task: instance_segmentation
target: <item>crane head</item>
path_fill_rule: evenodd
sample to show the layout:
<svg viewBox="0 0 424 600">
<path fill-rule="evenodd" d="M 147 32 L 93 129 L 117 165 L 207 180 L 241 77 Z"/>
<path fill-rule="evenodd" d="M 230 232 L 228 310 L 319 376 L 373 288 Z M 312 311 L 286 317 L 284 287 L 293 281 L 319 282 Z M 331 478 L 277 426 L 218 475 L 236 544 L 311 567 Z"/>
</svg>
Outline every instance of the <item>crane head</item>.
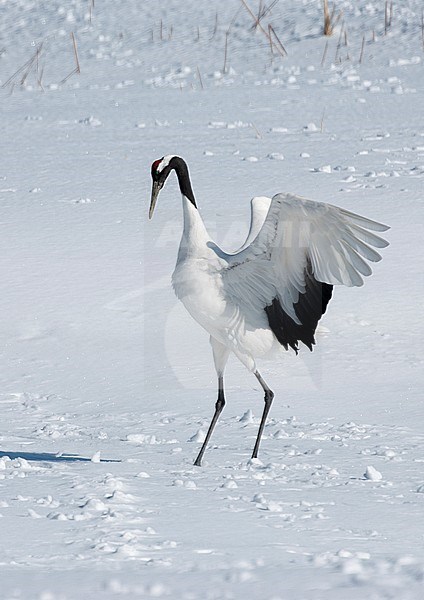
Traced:
<svg viewBox="0 0 424 600">
<path fill-rule="evenodd" d="M 151 167 L 152 182 L 152 186 L 151 199 L 149 213 L 149 219 L 151 219 L 153 215 L 154 210 L 159 193 L 163 186 L 172 169 L 171 161 L 174 156 L 170 155 L 154 161 Z"/>
</svg>

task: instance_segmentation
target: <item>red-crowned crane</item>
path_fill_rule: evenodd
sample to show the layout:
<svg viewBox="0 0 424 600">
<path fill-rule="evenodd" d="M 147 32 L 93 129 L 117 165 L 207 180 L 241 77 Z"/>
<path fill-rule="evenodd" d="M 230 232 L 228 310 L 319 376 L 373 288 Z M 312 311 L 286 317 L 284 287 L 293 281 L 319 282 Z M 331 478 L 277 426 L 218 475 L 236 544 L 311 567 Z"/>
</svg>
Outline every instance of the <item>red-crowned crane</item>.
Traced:
<svg viewBox="0 0 424 600">
<path fill-rule="evenodd" d="M 359 286 L 363 284 L 362 276 L 371 275 L 371 269 L 366 261 L 378 262 L 382 257 L 371 247 L 384 248 L 389 243 L 374 233 L 386 231 L 389 227 L 335 206 L 313 201 L 288 193 L 279 193 L 272 198 L 258 197 L 251 200 L 251 226 L 247 240 L 238 252 L 229 255 L 216 245 L 208 234 L 197 207 L 186 162 L 178 156 L 169 155 L 153 162 L 151 172 L 153 181 L 149 217 L 153 215 L 158 195 L 170 173 L 175 169 L 182 197 L 184 223 L 182 237 L 172 281 L 175 292 L 193 318 L 209 333 L 218 380 L 218 396 L 213 417 L 202 446 L 194 464 L 199 466 L 219 416 L 224 407 L 224 370 L 231 351 L 255 376 L 265 392 L 265 404 L 252 456 L 257 458 L 261 438 L 274 395 L 257 369 L 255 360 L 281 345 L 287 350 L 290 346 L 297 354 L 299 341 L 312 350 L 316 327 L 330 300 L 334 285 Z"/>
</svg>

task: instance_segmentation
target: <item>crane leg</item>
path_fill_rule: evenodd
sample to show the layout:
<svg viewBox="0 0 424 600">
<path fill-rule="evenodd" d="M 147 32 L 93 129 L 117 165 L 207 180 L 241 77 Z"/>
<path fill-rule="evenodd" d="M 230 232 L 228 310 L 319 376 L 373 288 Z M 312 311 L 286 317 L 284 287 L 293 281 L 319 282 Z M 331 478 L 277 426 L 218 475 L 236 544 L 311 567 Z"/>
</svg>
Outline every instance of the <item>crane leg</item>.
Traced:
<svg viewBox="0 0 424 600">
<path fill-rule="evenodd" d="M 209 441 L 219 417 L 225 405 L 225 401 L 223 385 L 223 376 L 218 377 L 218 398 L 215 405 L 215 411 L 206 436 L 200 451 L 194 463 L 195 466 L 201 466 L 201 462 L 205 451 Z"/>
<path fill-rule="evenodd" d="M 218 398 L 215 405 L 215 411 L 206 436 L 199 453 L 194 463 L 195 466 L 201 466 L 203 456 L 219 417 L 225 405 L 224 388 L 224 381 L 223 377 L 226 363 L 230 352 L 230 350 L 211 336 L 210 341 L 212 347 L 215 366 L 218 377 Z"/>
<path fill-rule="evenodd" d="M 256 377 L 261 385 L 263 389 L 265 394 L 264 398 L 265 404 L 257 437 L 252 455 L 252 458 L 257 458 L 262 435 L 265 425 L 268 414 L 271 407 L 274 396 L 274 392 L 270 389 L 257 370 L 254 373 Z"/>
</svg>

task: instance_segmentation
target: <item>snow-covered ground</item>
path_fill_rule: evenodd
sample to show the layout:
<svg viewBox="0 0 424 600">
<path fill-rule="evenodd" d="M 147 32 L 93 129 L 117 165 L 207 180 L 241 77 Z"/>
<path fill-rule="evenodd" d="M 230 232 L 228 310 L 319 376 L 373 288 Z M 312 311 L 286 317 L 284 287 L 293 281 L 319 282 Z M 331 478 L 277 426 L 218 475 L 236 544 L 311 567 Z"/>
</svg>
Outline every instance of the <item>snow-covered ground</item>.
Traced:
<svg viewBox="0 0 424 600">
<path fill-rule="evenodd" d="M 344 12 L 331 39 L 322 37 L 322 3 L 318 0 L 279 1 L 261 21 L 266 32 L 270 22 L 288 54 L 283 58 L 254 23 L 243 3 L 169 0 L 157 2 L 0 0 L 0 203 L 0 365 L 0 598 L 26 599 L 135 598 L 309 600 L 418 600 L 424 596 L 423 316 L 424 53 L 420 0 L 394 1 L 392 23 L 385 33 L 384 2 L 343 0 L 336 7 Z M 391 225 L 390 246 L 363 288 L 335 290 L 314 352 L 287 353 L 279 360 L 259 365 L 276 396 L 257 462 L 249 461 L 264 400 L 254 377 L 233 360 L 227 371 L 227 404 L 201 469 L 191 466 L 214 408 L 216 380 L 207 335 L 178 305 L 169 283 L 181 230 L 180 199 L 174 177 L 161 194 L 153 221 L 147 222 L 151 162 L 167 153 L 181 154 L 190 165 L 194 189 L 207 227 L 225 249 L 237 248 L 247 232 L 251 197 L 288 191 L 339 205 Z M 70 33 L 75 35 L 81 72 L 71 75 L 76 62 Z M 247 2 L 257 15 L 259 1 Z"/>
</svg>

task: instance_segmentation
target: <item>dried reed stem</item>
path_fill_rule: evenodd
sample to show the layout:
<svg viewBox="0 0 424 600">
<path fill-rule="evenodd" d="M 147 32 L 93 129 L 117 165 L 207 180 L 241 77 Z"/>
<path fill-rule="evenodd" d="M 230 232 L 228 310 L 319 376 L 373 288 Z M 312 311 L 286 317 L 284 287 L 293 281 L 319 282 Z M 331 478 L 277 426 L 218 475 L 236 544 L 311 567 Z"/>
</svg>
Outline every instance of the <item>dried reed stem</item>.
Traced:
<svg viewBox="0 0 424 600">
<path fill-rule="evenodd" d="M 392 25 L 393 13 L 393 2 L 388 2 L 390 1 L 386 0 L 385 5 L 385 26 L 384 30 L 386 35 L 388 30 L 391 26 Z"/>
<path fill-rule="evenodd" d="M 334 2 L 332 8 L 331 14 L 328 5 L 328 0 L 323 0 L 324 22 L 323 34 L 330 37 L 333 33 L 335 28 L 343 15 L 343 11 L 339 11 L 336 18 L 335 16 L 336 10 L 336 6 Z"/>
<path fill-rule="evenodd" d="M 24 85 L 24 84 L 32 69 L 35 64 L 38 71 L 38 66 L 39 57 L 41 53 L 43 46 L 44 42 L 41 42 L 38 46 L 34 55 L 12 74 L 1 87 L 4 89 L 10 84 L 14 87 L 16 83 L 15 79 L 22 74 L 20 85 Z"/>
<path fill-rule="evenodd" d="M 77 69 L 75 68 L 64 78 L 59 82 L 59 85 L 61 85 L 63 84 L 75 74 L 78 73 Z"/>
<path fill-rule="evenodd" d="M 74 53 L 76 64 L 76 72 L 79 74 L 81 72 L 80 67 L 76 42 L 75 36 L 73 32 L 71 32 L 71 36 L 73 44 Z"/>
<path fill-rule="evenodd" d="M 75 36 L 73 32 L 71 32 L 71 35 L 73 46 L 75 62 L 76 65 L 74 69 L 65 77 L 59 82 L 59 86 L 63 84 L 75 74 L 80 74 L 81 72 L 78 54 L 77 46 Z"/>
<path fill-rule="evenodd" d="M 341 29 L 336 49 L 335 58 L 335 62 L 336 62 L 341 48 L 343 32 L 344 32 L 344 24 L 343 22 Z"/>
<path fill-rule="evenodd" d="M 44 93 L 45 90 L 44 87 L 42 83 L 42 80 L 44 72 L 44 65 L 41 69 L 38 79 L 38 84 L 41 89 Z"/>
<path fill-rule="evenodd" d="M 421 21 L 421 29 L 422 41 L 423 51 L 424 49 L 424 9 L 422 10 Z"/>
<path fill-rule="evenodd" d="M 254 20 L 256 24 L 269 41 L 270 34 L 266 31 L 260 22 L 260 21 L 255 15 L 248 5 L 247 4 L 245 0 L 241 0 L 241 1 L 243 5 L 252 17 Z M 284 57 L 287 53 L 283 50 L 277 45 L 275 46 L 280 54 Z M 280 42 L 281 46 L 283 45 Z"/>
<path fill-rule="evenodd" d="M 202 90 L 204 90 L 204 86 L 203 83 L 202 78 L 199 67 L 197 65 L 197 71 L 198 77 L 200 84 Z"/>
<path fill-rule="evenodd" d="M 328 41 L 327 39 L 323 53 L 322 59 L 321 62 L 321 66 L 323 66 L 325 61 L 328 49 Z"/>
<path fill-rule="evenodd" d="M 321 119 L 320 128 L 321 133 L 323 133 L 324 129 L 324 123 L 325 113 L 325 109 L 324 107 Z"/>
<path fill-rule="evenodd" d="M 274 37 L 277 41 L 277 49 L 279 49 L 280 53 L 283 57 L 288 55 L 288 54 L 285 48 L 279 38 L 272 25 L 270 23 L 269 28 L 270 32 L 272 33 Z"/>
<path fill-rule="evenodd" d="M 252 25 L 251 29 L 252 31 L 256 31 L 259 22 L 266 17 L 266 15 L 270 13 L 279 0 L 274 0 L 269 6 L 263 5 L 263 1 L 261 0 L 260 1 L 260 2 L 258 10 L 258 16 L 256 22 Z"/>
<path fill-rule="evenodd" d="M 256 136 L 258 139 L 262 139 L 262 135 L 253 122 L 252 124 L 251 122 L 251 125 L 255 131 L 256 132 Z"/>
<path fill-rule="evenodd" d="M 324 14 L 324 27 L 323 31 L 324 35 L 328 36 L 332 36 L 333 30 L 331 21 L 331 17 L 328 6 L 328 0 L 324 0 L 323 4 L 324 4 L 323 8 Z"/>
<path fill-rule="evenodd" d="M 92 21 L 92 17 L 95 4 L 95 0 L 88 0 L 90 1 L 89 12 L 89 22 L 91 26 Z"/>
<path fill-rule="evenodd" d="M 271 25 L 270 24 L 268 25 L 269 41 L 271 54 L 273 57 L 274 53 L 273 44 L 271 33 Z"/>
<path fill-rule="evenodd" d="M 360 55 L 359 60 L 359 64 L 361 64 L 363 59 L 365 44 L 365 34 L 362 39 L 362 42 Z"/>
<path fill-rule="evenodd" d="M 227 59 L 228 41 L 229 31 L 226 31 L 225 36 L 225 41 L 224 56 L 223 73 L 225 74 L 227 71 Z"/>
<path fill-rule="evenodd" d="M 217 32 L 218 26 L 218 12 L 216 12 L 215 17 L 215 19 L 214 28 L 210 39 L 212 40 L 215 36 Z"/>
<path fill-rule="evenodd" d="M 387 34 L 388 26 L 388 17 L 389 19 L 388 12 L 388 0 L 386 0 L 385 5 L 385 9 L 384 14 L 385 18 L 384 31 L 385 35 Z"/>
</svg>

